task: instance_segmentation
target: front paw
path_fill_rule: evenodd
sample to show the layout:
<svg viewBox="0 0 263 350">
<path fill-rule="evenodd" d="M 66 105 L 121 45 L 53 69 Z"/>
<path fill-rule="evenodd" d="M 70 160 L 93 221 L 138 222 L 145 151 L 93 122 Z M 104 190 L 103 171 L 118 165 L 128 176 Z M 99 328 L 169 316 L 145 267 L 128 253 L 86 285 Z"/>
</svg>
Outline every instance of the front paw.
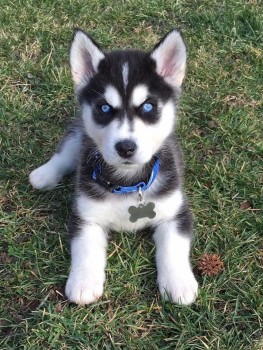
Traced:
<svg viewBox="0 0 263 350">
<path fill-rule="evenodd" d="M 198 294 L 198 284 L 191 270 L 186 272 L 183 271 L 179 273 L 175 271 L 163 272 L 158 276 L 158 283 L 160 292 L 162 296 L 165 300 L 169 300 L 175 303 L 185 305 L 189 305 L 194 302 Z"/>
<path fill-rule="evenodd" d="M 67 281 L 65 291 L 66 295 L 70 301 L 79 305 L 83 305 L 88 304 L 95 302 L 102 296 L 103 292 L 103 287 L 105 279 L 105 275 L 103 273 L 100 277 L 99 275 L 96 276 L 85 271 L 86 272 L 71 272 Z"/>
<path fill-rule="evenodd" d="M 31 184 L 35 189 L 44 190 L 42 189 L 48 190 L 54 188 L 58 183 L 61 179 L 61 176 L 56 168 L 49 163 L 51 162 L 48 162 L 36 169 L 30 173 L 29 178 Z"/>
</svg>

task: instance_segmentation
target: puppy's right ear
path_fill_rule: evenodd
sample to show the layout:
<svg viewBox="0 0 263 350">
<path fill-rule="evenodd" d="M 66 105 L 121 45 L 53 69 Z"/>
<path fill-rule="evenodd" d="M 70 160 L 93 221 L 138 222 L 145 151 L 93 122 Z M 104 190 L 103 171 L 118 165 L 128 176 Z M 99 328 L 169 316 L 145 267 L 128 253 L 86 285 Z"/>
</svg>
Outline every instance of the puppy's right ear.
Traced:
<svg viewBox="0 0 263 350">
<path fill-rule="evenodd" d="M 70 63 L 73 80 L 75 84 L 75 88 L 78 89 L 82 87 L 91 77 L 91 76 L 97 72 L 98 66 L 101 60 L 105 57 L 102 51 L 99 47 L 97 43 L 83 31 L 78 29 L 75 32 L 71 46 L 70 51 Z"/>
</svg>

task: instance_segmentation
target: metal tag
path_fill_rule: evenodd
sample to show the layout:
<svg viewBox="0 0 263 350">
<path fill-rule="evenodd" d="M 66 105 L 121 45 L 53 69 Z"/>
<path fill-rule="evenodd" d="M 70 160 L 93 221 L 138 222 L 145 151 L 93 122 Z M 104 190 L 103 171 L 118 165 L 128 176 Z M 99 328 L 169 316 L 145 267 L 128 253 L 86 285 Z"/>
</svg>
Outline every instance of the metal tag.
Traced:
<svg viewBox="0 0 263 350">
<path fill-rule="evenodd" d="M 156 212 L 154 211 L 155 205 L 153 202 L 148 202 L 150 203 L 144 204 L 140 203 L 138 207 L 132 206 L 129 207 L 128 212 L 131 214 L 129 218 L 130 222 L 136 222 L 138 219 L 147 217 L 150 219 L 154 218 L 156 216 Z"/>
</svg>

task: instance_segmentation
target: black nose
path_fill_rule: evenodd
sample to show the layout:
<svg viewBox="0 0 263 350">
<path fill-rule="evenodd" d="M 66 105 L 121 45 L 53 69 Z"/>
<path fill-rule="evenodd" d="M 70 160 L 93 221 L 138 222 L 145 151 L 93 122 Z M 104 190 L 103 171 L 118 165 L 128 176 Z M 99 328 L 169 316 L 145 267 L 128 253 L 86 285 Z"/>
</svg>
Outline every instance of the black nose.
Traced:
<svg viewBox="0 0 263 350">
<path fill-rule="evenodd" d="M 128 140 L 124 140 L 117 143 L 116 143 L 115 147 L 119 155 L 124 158 L 128 158 L 132 156 L 134 153 L 136 149 L 136 144 L 132 141 Z"/>
</svg>

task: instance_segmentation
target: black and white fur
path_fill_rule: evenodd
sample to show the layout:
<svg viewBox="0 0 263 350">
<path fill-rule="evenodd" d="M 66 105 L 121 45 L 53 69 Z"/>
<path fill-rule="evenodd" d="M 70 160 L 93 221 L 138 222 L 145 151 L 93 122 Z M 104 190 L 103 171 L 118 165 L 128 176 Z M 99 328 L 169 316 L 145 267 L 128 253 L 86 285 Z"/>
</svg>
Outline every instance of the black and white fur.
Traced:
<svg viewBox="0 0 263 350">
<path fill-rule="evenodd" d="M 182 164 L 180 147 L 174 133 L 176 118 L 176 108 L 185 71 L 186 59 L 186 48 L 179 31 L 175 29 L 168 33 L 155 47 L 150 53 L 135 50 L 103 52 L 94 40 L 81 30 L 76 30 L 71 47 L 70 56 L 71 69 L 77 98 L 81 108 L 81 118 L 75 121 L 62 140 L 56 152 L 49 161 L 30 174 L 30 182 L 37 190 L 55 187 L 65 174 L 77 170 L 75 200 L 69 230 L 71 241 L 71 268 L 66 287 L 66 294 L 69 300 L 78 304 L 92 303 L 102 296 L 105 279 L 106 254 L 109 231 L 134 231 L 149 227 L 154 230 L 153 238 L 156 245 L 156 258 L 159 290 L 162 296 L 176 303 L 191 304 L 197 296 L 198 286 L 191 269 L 189 256 L 192 233 L 192 218 L 182 188 Z M 129 221 L 128 207 L 138 205 L 138 193 L 114 194 L 93 180 L 91 175 L 97 161 L 101 163 L 103 171 L 103 176 L 112 183 L 127 186 L 143 181 L 147 182 L 156 156 L 160 158 L 160 170 L 155 181 L 143 194 L 145 202 L 154 202 L 156 215 L 153 219 L 141 218 L 134 223 Z M 153 107 L 152 112 L 144 112 L 144 103 L 150 103 Z M 110 114 L 102 112 L 101 105 L 110 105 Z M 134 148 L 127 153 L 126 141 L 131 142 Z M 121 150 L 116 146 L 121 144 Z"/>
</svg>

